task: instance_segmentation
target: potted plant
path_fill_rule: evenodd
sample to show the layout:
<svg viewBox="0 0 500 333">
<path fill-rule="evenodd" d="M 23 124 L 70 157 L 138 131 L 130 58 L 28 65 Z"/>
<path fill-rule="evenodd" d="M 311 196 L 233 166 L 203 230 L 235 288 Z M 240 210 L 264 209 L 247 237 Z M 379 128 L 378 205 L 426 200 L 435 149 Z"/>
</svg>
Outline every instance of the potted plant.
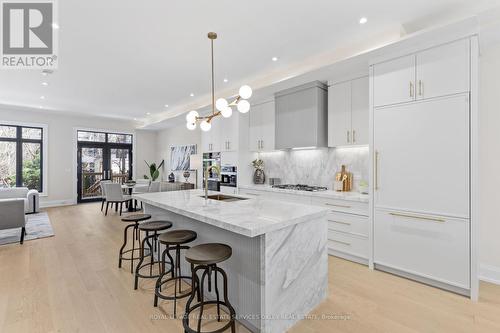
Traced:
<svg viewBox="0 0 500 333">
<path fill-rule="evenodd" d="M 154 162 L 150 164 L 146 161 L 145 162 L 148 167 L 150 172 L 150 176 L 146 175 L 144 175 L 144 179 L 151 179 L 152 181 L 156 181 L 158 178 L 160 174 L 160 170 L 164 164 L 164 160 L 162 160 L 160 164 L 157 166 L 155 162 Z"/>
<path fill-rule="evenodd" d="M 265 174 L 263 168 L 264 170 L 264 161 L 260 159 L 254 159 L 256 160 L 252 161 L 252 164 L 255 169 L 253 178 L 254 184 L 264 184 L 265 182 Z"/>
</svg>

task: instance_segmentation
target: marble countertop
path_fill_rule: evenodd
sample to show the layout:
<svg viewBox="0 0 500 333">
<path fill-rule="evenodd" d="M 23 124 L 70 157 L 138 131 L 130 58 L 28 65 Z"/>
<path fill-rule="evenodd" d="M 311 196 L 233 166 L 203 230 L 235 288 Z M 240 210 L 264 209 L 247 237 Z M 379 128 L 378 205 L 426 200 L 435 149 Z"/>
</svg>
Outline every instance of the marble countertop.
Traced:
<svg viewBox="0 0 500 333">
<path fill-rule="evenodd" d="M 247 198 L 247 200 L 243 200 L 228 202 L 213 200 L 207 200 L 203 198 L 204 190 L 190 190 L 137 194 L 132 195 L 134 199 L 138 199 L 147 204 L 173 212 L 212 225 L 249 237 L 253 237 L 284 228 L 289 226 L 319 218 L 327 214 L 328 209 L 316 206 L 293 203 L 288 203 L 242 195 L 233 195 L 238 197 Z M 209 194 L 221 194 L 218 192 L 209 192 Z"/>
<path fill-rule="evenodd" d="M 313 192 L 283 189 L 274 188 L 269 185 L 253 185 L 238 185 L 239 188 L 244 189 L 263 191 L 267 191 L 279 193 L 285 193 L 313 197 L 320 197 L 332 199 L 336 199 L 349 201 L 366 202 L 366 204 L 369 200 L 369 195 L 356 192 L 339 192 L 331 190 Z"/>
</svg>

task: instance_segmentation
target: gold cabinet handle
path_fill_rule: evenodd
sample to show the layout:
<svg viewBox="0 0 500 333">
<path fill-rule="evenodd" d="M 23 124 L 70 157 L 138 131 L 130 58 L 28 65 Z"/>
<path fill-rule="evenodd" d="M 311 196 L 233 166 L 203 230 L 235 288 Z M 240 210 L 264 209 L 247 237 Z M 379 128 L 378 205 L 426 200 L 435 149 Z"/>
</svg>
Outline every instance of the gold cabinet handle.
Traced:
<svg viewBox="0 0 500 333">
<path fill-rule="evenodd" d="M 351 245 L 350 243 L 337 240 L 331 239 L 331 241 L 344 245 L 348 246 L 352 246 Z"/>
<path fill-rule="evenodd" d="M 410 218 L 424 220 L 438 222 L 443 223 L 447 221 L 444 219 L 426 216 L 421 216 L 408 214 L 394 213 L 388 213 L 393 216 Z"/>
<path fill-rule="evenodd" d="M 356 141 L 356 134 L 355 130 L 352 130 L 352 133 L 353 143 L 357 142 Z"/>
<path fill-rule="evenodd" d="M 265 141 L 261 140 L 261 149 L 264 149 L 264 142 Z"/>
<path fill-rule="evenodd" d="M 423 95 L 423 91 L 422 87 L 423 89 L 423 84 L 421 80 L 419 80 L 419 96 L 422 96 Z"/>
<path fill-rule="evenodd" d="M 350 131 L 347 131 L 347 143 L 350 143 Z"/>
<path fill-rule="evenodd" d="M 346 225 L 351 225 L 351 223 L 347 222 L 339 221 L 328 219 L 329 223 L 330 222 Z"/>
<path fill-rule="evenodd" d="M 412 97 L 414 97 L 413 90 L 414 92 L 413 83 L 411 80 L 409 83 L 409 89 L 410 97 L 414 98 Z"/>
<path fill-rule="evenodd" d="M 378 168 L 379 152 L 377 151 L 375 151 L 375 156 L 374 154 L 375 159 L 374 164 L 374 170 L 375 190 L 379 190 L 378 175 Z"/>
<path fill-rule="evenodd" d="M 337 204 L 325 203 L 325 205 L 330 206 L 344 208 L 351 208 L 351 206 Z"/>
</svg>

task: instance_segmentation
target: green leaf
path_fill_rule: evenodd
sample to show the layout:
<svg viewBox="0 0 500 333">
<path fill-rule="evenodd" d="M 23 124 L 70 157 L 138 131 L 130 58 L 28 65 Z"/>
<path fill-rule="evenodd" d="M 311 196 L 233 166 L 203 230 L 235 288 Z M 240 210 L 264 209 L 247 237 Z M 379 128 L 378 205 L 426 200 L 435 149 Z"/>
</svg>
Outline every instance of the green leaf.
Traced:
<svg viewBox="0 0 500 333">
<path fill-rule="evenodd" d="M 152 180 L 155 181 L 156 181 L 156 180 L 159 176 L 159 170 L 157 170 L 153 173 L 152 174 Z"/>
</svg>

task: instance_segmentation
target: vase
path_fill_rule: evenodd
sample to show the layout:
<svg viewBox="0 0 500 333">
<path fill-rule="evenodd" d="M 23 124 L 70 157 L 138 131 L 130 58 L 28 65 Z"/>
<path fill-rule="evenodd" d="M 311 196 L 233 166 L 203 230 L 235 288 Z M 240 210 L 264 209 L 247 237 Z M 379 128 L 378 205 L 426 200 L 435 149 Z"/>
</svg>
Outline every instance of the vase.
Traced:
<svg viewBox="0 0 500 333">
<path fill-rule="evenodd" d="M 265 182 L 265 174 L 263 170 L 261 169 L 256 169 L 254 173 L 254 177 L 253 178 L 254 184 L 264 184 Z"/>
</svg>

